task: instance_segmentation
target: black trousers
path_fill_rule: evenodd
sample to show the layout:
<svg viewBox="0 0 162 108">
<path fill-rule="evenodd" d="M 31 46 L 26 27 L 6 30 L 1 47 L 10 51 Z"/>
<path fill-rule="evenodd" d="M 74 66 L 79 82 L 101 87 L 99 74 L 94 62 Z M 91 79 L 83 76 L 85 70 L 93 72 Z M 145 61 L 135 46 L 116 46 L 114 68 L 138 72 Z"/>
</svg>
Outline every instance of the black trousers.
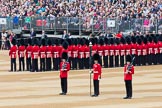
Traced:
<svg viewBox="0 0 162 108">
<path fill-rule="evenodd" d="M 152 65 L 153 61 L 152 58 L 153 60 L 153 54 L 149 54 L 148 57 L 148 64 L 151 65 Z"/>
<path fill-rule="evenodd" d="M 84 59 L 83 58 L 79 58 L 79 69 L 83 69 L 84 67 Z"/>
<path fill-rule="evenodd" d="M 76 58 L 72 58 L 72 67 L 73 71 L 75 69 L 77 69 L 78 59 Z"/>
<path fill-rule="evenodd" d="M 38 72 L 38 59 L 32 59 L 32 72 L 36 72 L 34 71 Z"/>
<path fill-rule="evenodd" d="M 142 55 L 138 55 L 136 59 L 137 66 L 141 66 L 142 62 Z"/>
<path fill-rule="evenodd" d="M 142 55 L 141 61 L 142 63 L 142 65 L 146 65 L 147 61 L 146 63 L 146 55 Z"/>
<path fill-rule="evenodd" d="M 23 69 L 24 72 L 25 68 L 24 57 L 20 57 L 22 58 L 19 58 L 19 71 L 23 71 L 21 70 Z M 21 67 L 22 67 L 22 68 L 21 68 Z"/>
<path fill-rule="evenodd" d="M 45 71 L 45 58 L 40 58 L 40 71 Z"/>
<path fill-rule="evenodd" d="M 62 93 L 67 93 L 67 78 L 61 78 L 61 85 Z"/>
<path fill-rule="evenodd" d="M 158 54 L 153 54 L 153 64 L 156 65 L 158 64 Z"/>
<path fill-rule="evenodd" d="M 162 64 L 162 53 L 159 53 L 158 56 L 158 63 L 161 64 Z"/>
<path fill-rule="evenodd" d="M 93 80 L 94 89 L 94 93 L 95 95 L 99 95 L 99 80 Z"/>
<path fill-rule="evenodd" d="M 109 58 L 110 67 L 114 67 L 114 62 L 113 58 L 115 57 L 111 56 Z"/>
<path fill-rule="evenodd" d="M 89 58 L 84 58 L 84 67 L 85 69 L 89 69 Z"/>
<path fill-rule="evenodd" d="M 59 66 L 60 60 L 59 58 L 53 58 L 53 69 L 55 70 L 59 70 Z"/>
<path fill-rule="evenodd" d="M 16 71 L 16 58 L 11 58 L 11 71 Z"/>
<path fill-rule="evenodd" d="M 126 93 L 126 97 L 132 97 L 132 80 L 125 80 Z"/>
<path fill-rule="evenodd" d="M 51 58 L 46 58 L 46 71 L 51 71 Z"/>
<path fill-rule="evenodd" d="M 32 67 L 31 60 L 31 58 L 26 58 L 26 64 L 27 68 L 26 66 L 27 70 L 27 71 L 31 71 Z"/>
<path fill-rule="evenodd" d="M 123 67 L 124 67 L 124 56 L 120 56 L 120 66 Z"/>
<path fill-rule="evenodd" d="M 104 68 L 108 68 L 108 56 L 103 56 Z"/>
<path fill-rule="evenodd" d="M 117 56 L 119 55 L 115 56 L 115 67 L 119 67 L 119 56 Z"/>
</svg>

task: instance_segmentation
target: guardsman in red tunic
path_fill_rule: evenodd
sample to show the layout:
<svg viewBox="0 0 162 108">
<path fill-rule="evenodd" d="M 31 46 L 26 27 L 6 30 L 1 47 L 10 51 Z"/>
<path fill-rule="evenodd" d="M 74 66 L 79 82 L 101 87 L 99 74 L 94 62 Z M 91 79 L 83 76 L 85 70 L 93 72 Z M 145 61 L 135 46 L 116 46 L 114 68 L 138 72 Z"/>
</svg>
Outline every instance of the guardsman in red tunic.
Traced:
<svg viewBox="0 0 162 108">
<path fill-rule="evenodd" d="M 95 38 L 91 38 L 91 40 L 89 41 L 91 41 L 93 46 L 92 47 L 92 57 L 96 52 L 97 54 L 97 46 L 95 42 Z"/>
<path fill-rule="evenodd" d="M 72 46 L 73 44 L 71 39 L 67 39 L 68 45 L 68 59 L 69 57 L 68 61 L 70 65 L 71 68 L 72 60 Z"/>
<path fill-rule="evenodd" d="M 136 57 L 137 59 L 136 55 L 137 57 L 137 47 L 136 38 L 137 37 L 133 36 L 131 38 L 132 43 L 131 41 L 131 53 L 132 57 Z M 134 59 L 133 65 L 136 65 L 136 61 Z"/>
<path fill-rule="evenodd" d="M 142 41 L 140 37 L 138 37 L 137 42 L 138 43 L 137 46 L 137 55 L 136 62 L 138 66 L 140 66 L 142 62 L 141 63 L 142 55 Z"/>
<path fill-rule="evenodd" d="M 66 95 L 67 91 L 67 83 L 68 73 L 70 69 L 70 65 L 68 61 L 67 62 L 68 56 L 66 52 L 63 52 L 62 55 L 62 62 L 60 64 L 60 73 L 61 85 L 62 93 L 59 94 L 62 95 Z"/>
<path fill-rule="evenodd" d="M 13 37 L 12 41 L 12 45 L 14 45 L 10 48 L 9 55 L 11 59 L 11 70 L 9 71 L 16 71 L 16 52 L 17 50 L 16 41 Z"/>
<path fill-rule="evenodd" d="M 25 62 L 24 64 L 25 60 L 24 62 L 25 52 L 24 39 L 21 39 L 20 42 L 21 45 L 19 46 L 18 50 L 19 64 L 19 71 L 21 71 L 23 70 L 24 72 L 25 68 Z M 21 69 L 22 66 L 22 70 Z"/>
<path fill-rule="evenodd" d="M 51 62 L 52 54 L 52 50 L 53 46 L 52 48 L 52 43 L 50 39 L 48 39 L 48 46 L 46 48 L 46 71 L 51 71 L 52 67 L 51 69 Z"/>
<path fill-rule="evenodd" d="M 73 40 L 74 44 L 72 47 L 72 67 L 73 71 L 75 69 L 77 69 L 78 59 L 78 41 L 79 40 L 75 39 Z"/>
<path fill-rule="evenodd" d="M 147 43 L 148 47 L 148 64 L 151 65 L 152 65 L 153 61 L 152 58 L 153 60 L 153 41 L 151 36 L 148 36 L 148 41 L 150 42 Z"/>
<path fill-rule="evenodd" d="M 93 97 L 97 97 L 99 94 L 99 81 L 101 78 L 101 72 L 102 74 L 101 69 L 102 68 L 98 61 L 99 61 L 100 58 L 98 54 L 94 54 L 93 58 L 94 60 L 93 69 L 91 73 L 93 73 L 93 79 L 94 91 L 94 95 L 91 96 Z"/>
<path fill-rule="evenodd" d="M 126 44 L 125 40 L 126 39 L 122 37 L 120 40 L 120 66 L 123 67 L 125 63 L 124 64 L 125 59 L 124 61 L 125 55 L 126 50 L 125 52 L 126 49 L 125 42 Z"/>
<path fill-rule="evenodd" d="M 126 56 L 129 55 L 131 55 L 131 41 L 130 37 L 126 37 L 126 43 L 127 41 L 126 46 Z"/>
<path fill-rule="evenodd" d="M 34 45 L 32 49 L 32 72 L 36 72 L 34 71 L 38 72 L 38 64 L 39 50 L 38 42 L 37 38 L 33 38 L 34 43 L 33 41 L 33 43 Z"/>
<path fill-rule="evenodd" d="M 159 39 L 158 44 L 159 48 L 158 51 L 159 49 L 159 53 L 158 56 L 159 54 L 158 59 L 159 57 L 158 62 L 160 64 L 162 64 L 162 34 L 160 35 L 158 41 Z"/>
<path fill-rule="evenodd" d="M 85 43 L 84 39 L 80 39 L 80 44 L 78 48 L 78 55 L 79 65 L 79 69 L 84 69 L 84 52 L 85 48 L 84 43 Z"/>
<path fill-rule="evenodd" d="M 30 39 L 28 39 L 28 45 L 26 49 L 26 61 L 27 71 L 31 71 L 32 67 L 31 59 L 32 47 L 32 40 Z"/>
<path fill-rule="evenodd" d="M 85 41 L 85 46 L 84 44 L 85 49 L 84 52 L 85 50 L 84 54 L 85 60 L 84 61 L 85 69 L 89 69 L 89 60 L 90 54 L 89 41 L 87 38 Z"/>
<path fill-rule="evenodd" d="M 134 74 L 134 67 L 131 62 L 132 62 L 132 59 L 130 55 L 127 55 L 126 58 L 126 65 L 124 67 L 124 78 L 126 90 L 126 97 L 122 98 L 125 99 L 131 99 L 132 97 L 132 74 Z"/>
<path fill-rule="evenodd" d="M 102 67 L 103 52 L 104 48 L 103 44 L 104 46 L 104 42 L 103 39 L 99 39 L 99 44 L 97 48 L 99 56 L 100 56 L 99 63 Z"/>
<path fill-rule="evenodd" d="M 145 37 L 143 38 L 142 49 L 142 61 L 141 59 L 142 65 L 146 65 L 147 61 L 147 48 L 148 50 L 147 45 L 147 38 Z"/>
<path fill-rule="evenodd" d="M 115 53 L 115 67 L 119 67 L 119 58 L 120 52 L 119 54 L 120 47 L 119 43 L 120 44 L 119 38 L 116 38 L 115 41 L 114 51 Z"/>
<path fill-rule="evenodd" d="M 46 57 L 46 53 L 47 47 L 46 46 L 45 39 L 42 39 L 41 42 L 42 46 L 41 44 L 39 53 L 40 57 L 40 70 L 41 72 L 46 70 L 45 67 L 46 66 L 45 63 L 46 65 L 45 61 Z"/>
<path fill-rule="evenodd" d="M 58 70 L 59 69 L 60 57 L 60 52 L 61 48 L 59 44 L 59 40 L 57 38 L 55 41 L 55 46 L 54 44 L 52 52 L 53 54 L 53 68 L 54 70 Z"/>
<path fill-rule="evenodd" d="M 109 48 L 109 42 L 108 38 L 104 38 L 104 42 L 103 55 L 104 68 L 108 68 L 108 62 Z"/>
<path fill-rule="evenodd" d="M 158 41 L 156 36 L 154 36 L 153 39 L 154 43 L 153 41 L 154 45 L 153 43 L 153 61 L 154 65 L 157 65 L 159 57 L 158 59 L 158 52 L 159 54 L 158 50 L 159 52 L 158 47 L 159 49 Z"/>
<path fill-rule="evenodd" d="M 109 59 L 110 67 L 114 67 L 114 47 L 115 49 L 114 44 L 114 39 L 112 37 L 110 40 L 110 47 L 109 45 L 110 49 L 110 54 Z"/>
</svg>

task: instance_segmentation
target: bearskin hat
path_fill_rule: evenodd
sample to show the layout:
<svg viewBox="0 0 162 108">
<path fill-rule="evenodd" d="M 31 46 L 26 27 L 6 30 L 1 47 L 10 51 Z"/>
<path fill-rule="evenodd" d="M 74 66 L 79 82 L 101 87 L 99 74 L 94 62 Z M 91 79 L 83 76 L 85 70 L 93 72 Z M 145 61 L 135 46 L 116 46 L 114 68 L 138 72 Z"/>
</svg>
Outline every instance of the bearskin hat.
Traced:
<svg viewBox="0 0 162 108">
<path fill-rule="evenodd" d="M 93 59 L 98 61 L 100 57 L 99 54 L 97 54 L 97 53 L 93 55 Z"/>
<path fill-rule="evenodd" d="M 68 48 L 68 43 L 65 39 L 64 42 L 62 44 L 63 48 L 66 49 Z"/>
<path fill-rule="evenodd" d="M 41 41 L 41 45 L 45 46 L 46 44 L 45 39 L 42 39 Z"/>
<path fill-rule="evenodd" d="M 126 58 L 126 62 L 131 62 L 132 60 L 132 59 L 131 55 L 127 55 Z"/>
<path fill-rule="evenodd" d="M 14 37 L 12 40 L 12 44 L 15 45 L 16 45 L 16 39 Z"/>
<path fill-rule="evenodd" d="M 31 45 L 32 45 L 32 41 L 30 37 L 28 40 L 28 44 Z"/>
<path fill-rule="evenodd" d="M 24 41 L 23 37 L 20 41 L 20 44 L 23 45 L 24 45 Z"/>
<path fill-rule="evenodd" d="M 137 37 L 133 36 L 131 38 L 132 43 L 136 44 L 134 43 L 136 43 L 136 38 Z"/>
<path fill-rule="evenodd" d="M 120 42 L 123 44 L 127 43 L 125 42 L 125 38 L 123 37 L 121 37 Z"/>
<path fill-rule="evenodd" d="M 67 60 L 68 56 L 66 52 L 63 52 L 62 55 L 62 59 L 63 59 Z"/>
<path fill-rule="evenodd" d="M 99 43 L 100 45 L 104 45 L 104 43 L 103 39 L 99 39 Z"/>
</svg>

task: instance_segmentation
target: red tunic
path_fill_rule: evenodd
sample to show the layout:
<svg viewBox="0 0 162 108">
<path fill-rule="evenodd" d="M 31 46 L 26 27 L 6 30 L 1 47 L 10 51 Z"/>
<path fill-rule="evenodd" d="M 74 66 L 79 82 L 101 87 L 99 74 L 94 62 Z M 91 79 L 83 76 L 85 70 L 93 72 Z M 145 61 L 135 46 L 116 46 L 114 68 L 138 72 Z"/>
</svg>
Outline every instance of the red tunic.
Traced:
<svg viewBox="0 0 162 108">
<path fill-rule="evenodd" d="M 90 50 L 89 46 L 85 46 L 85 48 L 84 53 L 85 51 L 84 56 L 85 58 L 89 58 L 90 56 Z"/>
<path fill-rule="evenodd" d="M 136 47 L 137 49 L 137 44 L 132 43 L 131 46 L 131 53 L 132 55 L 136 55 L 137 54 L 137 50 Z"/>
<path fill-rule="evenodd" d="M 69 46 L 68 47 L 68 57 L 72 57 L 72 45 L 71 45 Z"/>
<path fill-rule="evenodd" d="M 114 49 L 115 49 L 114 45 L 110 45 L 109 47 L 110 51 L 109 53 L 111 57 L 112 56 L 114 55 Z"/>
<path fill-rule="evenodd" d="M 96 52 L 97 54 L 97 45 L 96 44 L 92 46 L 92 57 Z"/>
<path fill-rule="evenodd" d="M 19 46 L 18 51 L 18 57 L 20 58 L 25 56 L 24 52 L 25 50 L 25 46 Z"/>
<path fill-rule="evenodd" d="M 126 55 L 130 55 L 131 53 L 131 44 L 126 44 Z"/>
<path fill-rule="evenodd" d="M 28 47 L 27 45 L 26 52 L 26 58 L 31 58 L 32 48 L 33 48 L 30 44 Z"/>
<path fill-rule="evenodd" d="M 78 51 L 78 58 L 82 59 L 83 58 L 84 58 L 85 46 L 79 46 Z"/>
<path fill-rule="evenodd" d="M 115 56 L 116 56 L 120 55 L 119 51 L 120 49 L 120 45 L 116 45 L 114 46 Z"/>
<path fill-rule="evenodd" d="M 104 56 L 108 56 L 109 54 L 109 49 L 110 51 L 109 46 L 110 45 L 104 45 L 103 48 L 103 54 Z"/>
<path fill-rule="evenodd" d="M 129 73 L 127 73 L 127 71 L 128 65 L 125 65 L 124 68 L 124 80 L 132 80 L 132 74 L 134 74 L 134 67 L 133 65 Z"/>
<path fill-rule="evenodd" d="M 120 56 L 124 56 L 125 54 L 126 46 L 124 44 L 120 44 Z"/>
<path fill-rule="evenodd" d="M 32 59 L 38 59 L 39 55 L 39 46 L 35 45 L 34 47 L 33 45 L 32 52 Z"/>
<path fill-rule="evenodd" d="M 162 42 L 158 42 L 159 49 L 159 53 L 162 53 Z"/>
<path fill-rule="evenodd" d="M 99 56 L 103 56 L 103 54 L 104 46 L 98 45 L 97 49 Z"/>
<path fill-rule="evenodd" d="M 159 52 L 158 47 L 159 49 L 159 47 L 158 43 L 154 43 L 153 48 L 153 52 L 154 54 L 158 54 Z"/>
<path fill-rule="evenodd" d="M 46 53 L 47 47 L 45 46 L 41 46 L 40 49 L 39 54 L 41 59 L 42 58 L 46 58 Z"/>
<path fill-rule="evenodd" d="M 68 76 L 68 71 L 70 70 L 70 66 L 69 62 L 61 62 L 60 65 L 60 78 L 67 78 Z M 65 63 L 66 63 L 66 64 L 65 65 Z M 64 69 L 63 70 L 63 68 L 64 68 Z"/>
<path fill-rule="evenodd" d="M 47 58 L 51 58 L 52 56 L 52 54 L 53 46 L 47 46 L 46 49 L 46 56 Z"/>
<path fill-rule="evenodd" d="M 15 45 L 11 47 L 9 53 L 10 58 L 16 58 L 17 45 L 16 47 Z"/>
<path fill-rule="evenodd" d="M 137 54 L 138 56 L 142 55 L 142 48 L 143 46 L 138 44 L 137 47 Z"/>
<path fill-rule="evenodd" d="M 149 43 L 147 44 L 148 46 L 148 54 L 153 54 L 153 45 L 154 47 L 153 43 Z"/>
<path fill-rule="evenodd" d="M 58 46 L 53 46 L 52 49 L 53 58 L 60 58 L 60 48 L 62 47 Z"/>
<path fill-rule="evenodd" d="M 147 44 L 142 44 L 142 53 L 143 57 L 145 55 L 147 55 L 147 51 L 148 47 L 147 49 Z"/>
<path fill-rule="evenodd" d="M 93 78 L 94 80 L 98 80 L 99 78 L 100 76 L 101 78 L 101 65 L 99 64 L 93 64 Z"/>
<path fill-rule="evenodd" d="M 78 46 L 74 45 L 72 47 L 72 58 L 78 58 Z"/>
</svg>

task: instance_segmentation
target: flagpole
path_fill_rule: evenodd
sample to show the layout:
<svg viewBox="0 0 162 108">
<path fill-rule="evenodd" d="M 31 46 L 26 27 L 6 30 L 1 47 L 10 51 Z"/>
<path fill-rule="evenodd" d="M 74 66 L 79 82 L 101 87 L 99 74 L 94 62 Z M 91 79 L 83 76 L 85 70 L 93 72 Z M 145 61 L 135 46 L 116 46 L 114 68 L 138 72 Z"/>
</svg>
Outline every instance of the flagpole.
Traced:
<svg viewBox="0 0 162 108">
<path fill-rule="evenodd" d="M 92 75 L 91 71 L 92 61 L 92 42 L 89 43 L 90 51 L 89 63 L 90 75 L 90 97 L 91 95 L 91 73 Z"/>
</svg>

